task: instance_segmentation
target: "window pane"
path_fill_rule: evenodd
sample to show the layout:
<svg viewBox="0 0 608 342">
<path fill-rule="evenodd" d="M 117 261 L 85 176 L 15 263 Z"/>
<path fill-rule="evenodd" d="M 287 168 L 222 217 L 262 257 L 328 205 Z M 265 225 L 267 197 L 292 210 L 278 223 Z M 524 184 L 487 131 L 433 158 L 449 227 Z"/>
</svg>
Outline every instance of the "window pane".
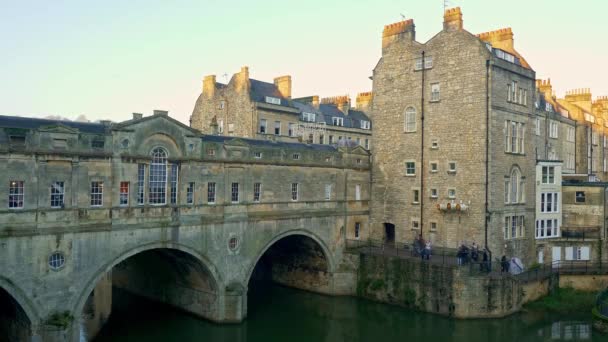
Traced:
<svg viewBox="0 0 608 342">
<path fill-rule="evenodd" d="M 166 204 L 167 169 L 167 153 L 161 148 L 155 148 L 152 153 L 152 159 L 149 172 L 149 203 L 154 204 Z"/>
</svg>

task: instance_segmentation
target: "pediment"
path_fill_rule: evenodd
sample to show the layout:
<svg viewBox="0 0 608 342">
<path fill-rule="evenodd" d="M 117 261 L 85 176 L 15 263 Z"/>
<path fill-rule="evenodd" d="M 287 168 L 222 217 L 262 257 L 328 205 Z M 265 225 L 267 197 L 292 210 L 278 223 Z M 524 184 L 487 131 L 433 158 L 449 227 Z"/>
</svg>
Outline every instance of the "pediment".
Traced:
<svg viewBox="0 0 608 342">
<path fill-rule="evenodd" d="M 224 146 L 227 148 L 247 148 L 250 146 L 246 142 L 241 139 L 237 138 L 236 138 L 224 142 Z"/>
<path fill-rule="evenodd" d="M 357 146 L 345 152 L 352 154 L 368 156 L 370 155 L 369 151 L 368 151 L 364 148 L 361 146 Z"/>
<path fill-rule="evenodd" d="M 38 128 L 38 131 L 43 132 L 55 133 L 70 134 L 78 134 L 80 130 L 60 124 L 55 124 L 53 125 L 43 126 Z"/>
<path fill-rule="evenodd" d="M 177 130 L 182 131 L 184 135 L 197 136 L 201 135 L 201 132 L 190 127 L 184 124 L 177 120 L 165 115 L 153 115 L 138 119 L 130 120 L 115 124 L 112 127 L 113 130 L 138 130 L 145 129 L 146 126 L 158 126 L 167 128 L 167 130 L 173 131 Z"/>
</svg>

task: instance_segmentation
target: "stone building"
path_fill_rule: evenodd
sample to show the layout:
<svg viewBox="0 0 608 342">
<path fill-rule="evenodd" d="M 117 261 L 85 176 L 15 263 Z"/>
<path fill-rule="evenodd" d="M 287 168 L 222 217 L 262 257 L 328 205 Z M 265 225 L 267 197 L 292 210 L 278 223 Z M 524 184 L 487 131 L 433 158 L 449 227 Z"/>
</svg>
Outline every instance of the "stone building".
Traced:
<svg viewBox="0 0 608 342">
<path fill-rule="evenodd" d="M 591 175 L 599 180 L 606 180 L 608 176 L 608 136 L 607 138 L 608 123 L 602 115 L 597 115 L 593 112 L 592 103 L 592 95 L 590 90 L 586 88 L 568 91 L 563 99 L 557 99 L 559 105 L 563 106 L 568 113 L 568 117 L 576 121 L 576 173 Z"/>
<path fill-rule="evenodd" d="M 504 254 L 527 259 L 533 255 L 534 197 L 535 153 L 532 139 L 535 91 L 535 72 L 514 47 L 513 33 L 509 28 L 475 35 L 463 29 L 462 13 L 458 7 L 445 12 L 443 30 L 424 43 L 417 42 L 413 19 L 385 26 L 382 37 L 382 55 L 373 72 L 373 145 L 371 226 L 374 238 L 410 243 L 418 234 L 438 245 L 452 247 L 475 241 L 488 247 L 496 258 Z"/>
<path fill-rule="evenodd" d="M 371 137 L 371 121 L 367 115 L 371 101 L 371 93 L 362 93 L 357 96 L 356 108 L 351 108 L 351 101 L 348 95 L 322 99 L 317 96 L 292 99 L 292 76 L 283 76 L 275 78 L 273 84 L 250 78 L 248 67 L 243 67 L 239 73 L 235 74 L 227 84 L 217 83 L 215 75 L 206 76 L 203 81 L 203 90 L 196 102 L 190 121 L 192 127 L 205 133 L 239 137 L 320 144 L 337 144 L 339 140 L 352 141 L 351 145 L 355 143 L 369 150 Z"/>
<path fill-rule="evenodd" d="M 112 285 L 217 322 L 239 322 L 247 316 L 247 287 L 259 265 L 266 267 L 272 280 L 290 286 L 333 295 L 354 293 L 356 275 L 343 254 L 346 239 L 367 239 L 369 235 L 370 155 L 362 146 L 353 147 L 281 142 L 203 134 L 169 117 L 167 111 L 155 111 L 153 116 L 134 114 L 133 119 L 118 123 L 88 123 L 0 116 L 0 185 L 0 248 L 0 339 L 19 340 L 68 341 L 82 333 L 77 324 L 54 330 L 44 328 L 58 315 L 83 316 L 90 338 L 104 324 L 111 311 Z"/>
</svg>

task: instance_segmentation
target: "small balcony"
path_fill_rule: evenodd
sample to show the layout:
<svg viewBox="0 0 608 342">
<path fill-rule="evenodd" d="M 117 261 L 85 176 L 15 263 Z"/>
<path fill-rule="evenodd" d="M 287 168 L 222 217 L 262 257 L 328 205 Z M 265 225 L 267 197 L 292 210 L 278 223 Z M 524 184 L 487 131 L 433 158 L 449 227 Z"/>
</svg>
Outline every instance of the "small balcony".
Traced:
<svg viewBox="0 0 608 342">
<path fill-rule="evenodd" d="M 599 226 L 561 226 L 561 238 L 568 240 L 596 240 L 601 238 L 601 230 Z"/>
</svg>

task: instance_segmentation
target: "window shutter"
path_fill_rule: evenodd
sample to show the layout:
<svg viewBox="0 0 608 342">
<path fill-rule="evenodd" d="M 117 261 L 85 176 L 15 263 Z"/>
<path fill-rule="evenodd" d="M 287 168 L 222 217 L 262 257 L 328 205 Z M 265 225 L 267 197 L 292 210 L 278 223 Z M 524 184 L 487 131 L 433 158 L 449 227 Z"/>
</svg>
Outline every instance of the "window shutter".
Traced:
<svg viewBox="0 0 608 342">
<path fill-rule="evenodd" d="M 588 246 L 582 246 L 584 247 L 580 247 L 581 251 L 581 260 L 590 260 L 590 247 Z"/>
<path fill-rule="evenodd" d="M 573 247 L 566 247 L 565 250 L 565 259 L 568 260 L 573 260 L 573 256 L 574 252 Z"/>
</svg>

